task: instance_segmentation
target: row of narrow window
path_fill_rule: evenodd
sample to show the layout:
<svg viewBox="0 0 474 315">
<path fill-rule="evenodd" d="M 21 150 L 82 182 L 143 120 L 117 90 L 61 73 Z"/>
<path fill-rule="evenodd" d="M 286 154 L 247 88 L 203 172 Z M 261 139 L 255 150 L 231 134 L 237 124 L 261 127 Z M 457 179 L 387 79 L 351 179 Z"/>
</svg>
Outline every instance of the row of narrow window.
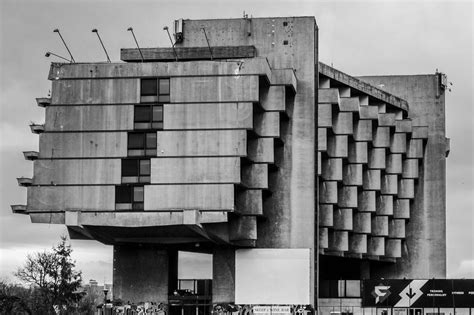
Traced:
<svg viewBox="0 0 474 315">
<path fill-rule="evenodd" d="M 139 211 L 144 209 L 144 184 L 150 183 L 151 165 L 150 156 L 157 156 L 157 130 L 163 130 L 163 103 L 168 103 L 170 100 L 170 78 L 151 78 L 141 80 L 140 103 L 134 106 L 134 131 L 127 134 L 127 152 L 128 158 L 122 159 L 121 164 L 121 175 L 122 185 L 115 187 L 115 205 L 116 210 L 132 210 Z"/>
</svg>

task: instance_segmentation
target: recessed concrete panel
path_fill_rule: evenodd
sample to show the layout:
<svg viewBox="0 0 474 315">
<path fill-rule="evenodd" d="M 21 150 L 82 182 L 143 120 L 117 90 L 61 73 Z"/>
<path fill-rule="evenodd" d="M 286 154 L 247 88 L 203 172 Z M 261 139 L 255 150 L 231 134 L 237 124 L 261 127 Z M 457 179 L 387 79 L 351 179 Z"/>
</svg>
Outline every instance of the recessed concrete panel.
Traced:
<svg viewBox="0 0 474 315">
<path fill-rule="evenodd" d="M 253 103 L 196 103 L 194 104 L 168 104 L 163 106 L 163 130 L 190 129 L 253 129 Z"/>
<path fill-rule="evenodd" d="M 240 183 L 240 158 L 236 157 L 198 157 L 194 158 L 167 158 L 151 159 L 151 183 L 166 184 L 172 184 L 185 183 L 189 184 L 216 183 Z"/>
<path fill-rule="evenodd" d="M 228 76 L 226 77 L 174 77 L 170 79 L 170 91 L 171 103 L 202 102 L 259 102 L 259 80 L 258 76 L 240 76 L 232 77 Z"/>
<path fill-rule="evenodd" d="M 115 210 L 115 186 L 32 186 L 28 188 L 28 211 L 73 211 L 77 210 L 84 211 L 111 211 Z"/>
<path fill-rule="evenodd" d="M 45 160 L 41 159 L 34 162 L 34 170 L 33 185 L 86 185 L 103 184 L 116 185 L 121 183 L 121 159 L 75 159 Z"/>
<path fill-rule="evenodd" d="M 39 158 L 85 158 L 116 157 L 123 157 L 127 156 L 127 132 L 83 132 L 81 133 L 44 133 L 40 135 Z"/>
<path fill-rule="evenodd" d="M 101 106 L 97 105 L 93 106 L 86 105 L 78 106 L 66 105 L 64 106 L 48 106 L 45 110 L 45 131 L 108 131 L 133 130 L 133 118 L 134 113 L 133 105 L 115 105 Z"/>
<path fill-rule="evenodd" d="M 247 134 L 245 130 L 190 130 L 186 131 L 161 131 L 157 132 L 157 155 L 160 157 L 212 156 L 245 156 L 247 153 Z"/>
<path fill-rule="evenodd" d="M 139 102 L 139 79 L 133 78 L 117 78 L 113 79 L 95 79 L 91 80 L 87 79 L 79 80 L 56 80 L 52 81 L 52 89 L 51 104 L 111 104 L 131 104 Z"/>
<path fill-rule="evenodd" d="M 166 210 L 183 210 L 234 211 L 234 185 L 230 184 L 215 184 L 189 185 L 145 185 L 144 202 L 144 206 L 145 210 L 157 211 Z"/>
</svg>

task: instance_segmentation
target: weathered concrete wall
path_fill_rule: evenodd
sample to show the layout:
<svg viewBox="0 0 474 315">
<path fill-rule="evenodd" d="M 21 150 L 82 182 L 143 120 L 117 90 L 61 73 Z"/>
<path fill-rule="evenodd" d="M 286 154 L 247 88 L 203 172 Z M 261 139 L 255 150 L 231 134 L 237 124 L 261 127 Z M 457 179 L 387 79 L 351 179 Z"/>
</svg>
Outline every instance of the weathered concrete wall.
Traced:
<svg viewBox="0 0 474 315">
<path fill-rule="evenodd" d="M 129 301 L 133 303 L 144 302 L 167 303 L 169 291 L 169 277 L 168 273 L 169 263 L 169 256 L 167 251 L 163 250 L 159 250 L 152 247 L 124 246 L 115 245 L 113 255 L 114 262 L 113 273 L 113 295 L 114 299 L 120 299 L 125 302 Z"/>
<path fill-rule="evenodd" d="M 408 101 L 409 107 L 408 115 L 412 120 L 413 126 L 424 126 L 428 126 L 428 140 L 426 145 L 422 167 L 418 170 L 414 169 L 418 163 L 408 159 L 404 161 L 404 171 L 406 176 L 410 173 L 420 177 L 414 189 L 414 200 L 410 213 L 410 219 L 406 227 L 406 245 L 402 247 L 402 257 L 400 262 L 395 265 L 379 269 L 372 268 L 373 276 L 377 277 L 396 278 L 406 277 L 411 278 L 444 278 L 446 274 L 446 154 L 445 115 L 445 96 L 438 84 L 438 75 L 408 75 L 406 76 L 384 76 L 362 77 L 360 79 L 376 86 L 383 84 L 383 89 Z M 422 142 L 411 140 L 408 145 L 407 157 L 419 157 L 422 153 Z M 408 216 L 407 203 L 399 204 L 395 207 L 395 213 L 399 216 L 404 218 Z M 418 136 L 418 128 L 416 135 L 414 127 L 412 139 Z M 410 186 L 415 183 L 407 182 Z"/>
</svg>

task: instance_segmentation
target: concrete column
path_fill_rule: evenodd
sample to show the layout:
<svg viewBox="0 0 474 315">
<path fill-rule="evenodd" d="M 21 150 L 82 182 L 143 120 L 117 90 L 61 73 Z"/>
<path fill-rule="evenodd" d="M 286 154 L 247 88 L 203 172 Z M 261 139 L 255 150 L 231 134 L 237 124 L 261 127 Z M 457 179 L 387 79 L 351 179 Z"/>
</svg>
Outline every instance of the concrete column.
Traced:
<svg viewBox="0 0 474 315">
<path fill-rule="evenodd" d="M 215 248 L 213 255 L 213 270 L 212 293 L 213 294 L 212 303 L 231 303 L 235 302 L 235 250 L 231 248 Z"/>
<path fill-rule="evenodd" d="M 136 303 L 142 301 L 146 301 L 160 303 L 160 302 L 167 303 L 168 299 L 168 268 L 169 264 L 167 251 L 163 250 L 158 250 L 152 247 L 140 247 L 135 245 L 125 246 L 120 246 L 116 245 L 114 248 L 113 277 L 114 299 L 120 299 L 126 302 L 130 301 Z"/>
</svg>

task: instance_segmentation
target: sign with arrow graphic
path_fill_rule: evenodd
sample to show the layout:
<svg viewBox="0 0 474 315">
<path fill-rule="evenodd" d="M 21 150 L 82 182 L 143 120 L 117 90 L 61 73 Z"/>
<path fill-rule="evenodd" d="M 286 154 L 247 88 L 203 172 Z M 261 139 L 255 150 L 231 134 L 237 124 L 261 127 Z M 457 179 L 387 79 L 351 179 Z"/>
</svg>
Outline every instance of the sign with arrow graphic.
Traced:
<svg viewBox="0 0 474 315">
<path fill-rule="evenodd" d="M 362 284 L 362 305 L 365 307 L 385 307 L 408 308 L 413 307 L 417 308 L 430 307 L 452 307 L 461 308 L 474 307 L 474 279 L 466 280 L 462 279 L 450 280 L 446 279 L 416 280 L 410 280 L 406 279 L 400 280 L 383 279 L 379 280 L 364 280 Z"/>
</svg>

